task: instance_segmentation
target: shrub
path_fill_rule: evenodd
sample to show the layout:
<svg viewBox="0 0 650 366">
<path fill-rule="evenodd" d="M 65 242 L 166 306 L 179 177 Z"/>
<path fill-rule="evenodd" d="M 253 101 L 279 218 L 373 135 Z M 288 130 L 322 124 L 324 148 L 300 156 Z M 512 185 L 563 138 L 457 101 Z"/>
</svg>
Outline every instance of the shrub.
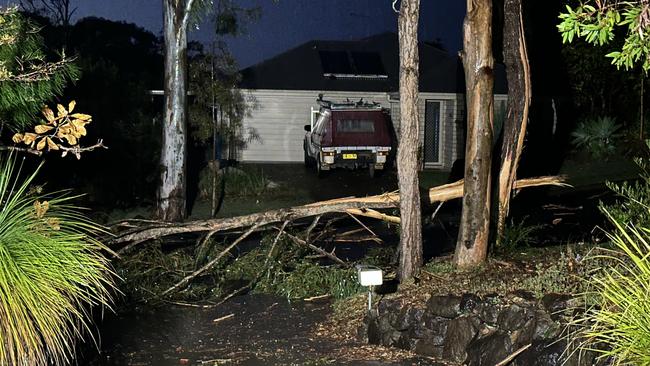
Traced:
<svg viewBox="0 0 650 366">
<path fill-rule="evenodd" d="M 624 224 L 610 215 L 608 216 L 616 228 L 609 236 L 615 248 L 607 251 L 600 258 L 609 261 L 611 265 L 602 267 L 601 271 L 589 279 L 591 287 L 584 295 L 589 305 L 584 314 L 570 323 L 579 329 L 572 334 L 573 340 L 579 344 L 581 351 L 596 351 L 604 358 L 612 358 L 615 365 L 650 365 L 650 313 L 647 308 L 650 303 L 650 232 L 647 228 Z"/>
<path fill-rule="evenodd" d="M 616 150 L 616 140 L 621 136 L 617 133 L 620 128 L 620 126 L 613 117 L 604 116 L 595 118 L 588 119 L 579 123 L 576 129 L 572 134 L 573 140 L 572 142 L 576 148 L 585 148 L 593 158 L 606 158 L 612 155 Z"/>
<path fill-rule="evenodd" d="M 222 194 L 222 185 L 227 197 L 259 196 L 270 191 L 271 182 L 265 175 L 261 169 L 249 168 L 240 169 L 236 168 L 220 169 L 217 174 L 216 184 L 218 195 Z M 204 199 L 210 199 L 212 192 L 214 165 L 210 163 L 206 168 L 201 171 L 199 179 L 199 189 L 200 197 Z"/>
<path fill-rule="evenodd" d="M 108 306 L 111 301 L 110 290 L 113 286 L 111 270 L 107 261 L 101 252 L 106 248 L 92 237 L 100 228 L 79 214 L 79 210 L 69 204 L 72 197 L 61 194 L 49 199 L 41 194 L 39 189 L 28 189 L 37 172 L 26 177 L 23 181 L 19 180 L 20 171 L 14 172 L 14 159 L 10 158 L 0 161 L 0 335 L 0 365 L 44 365 L 69 363 L 73 354 L 75 340 L 88 331 L 92 305 Z"/>
<path fill-rule="evenodd" d="M 527 247 L 533 242 L 533 234 L 541 229 L 544 225 L 530 225 L 525 223 L 525 219 L 522 219 L 519 223 L 515 223 L 512 219 L 505 227 L 502 235 L 497 242 L 496 249 L 503 252 L 509 252 L 521 247 Z"/>
<path fill-rule="evenodd" d="M 639 227 L 650 227 L 650 171 L 648 171 L 648 166 L 647 159 L 638 158 L 634 160 L 640 169 L 640 175 L 639 180 L 630 183 L 626 182 L 619 184 L 608 182 L 607 186 L 621 198 L 616 204 L 610 205 L 600 204 L 601 210 L 605 210 L 618 222 L 633 223 Z M 650 145 L 650 141 L 646 141 L 646 147 Z"/>
</svg>

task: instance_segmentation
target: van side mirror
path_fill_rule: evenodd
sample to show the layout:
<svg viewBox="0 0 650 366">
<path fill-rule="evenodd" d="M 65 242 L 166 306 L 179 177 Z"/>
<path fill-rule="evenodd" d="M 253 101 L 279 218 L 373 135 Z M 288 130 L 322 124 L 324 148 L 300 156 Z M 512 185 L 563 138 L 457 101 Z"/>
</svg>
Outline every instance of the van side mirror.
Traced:
<svg viewBox="0 0 650 366">
<path fill-rule="evenodd" d="M 311 132 L 311 127 L 308 123 L 307 125 L 304 125 L 304 130 L 307 132 Z"/>
</svg>

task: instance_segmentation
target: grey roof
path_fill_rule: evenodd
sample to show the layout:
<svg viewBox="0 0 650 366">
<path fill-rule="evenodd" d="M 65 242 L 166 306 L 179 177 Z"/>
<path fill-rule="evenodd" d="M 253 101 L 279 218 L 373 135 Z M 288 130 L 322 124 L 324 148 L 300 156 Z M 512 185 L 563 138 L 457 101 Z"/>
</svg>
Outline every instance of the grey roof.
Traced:
<svg viewBox="0 0 650 366">
<path fill-rule="evenodd" d="M 260 63 L 241 70 L 242 79 L 239 87 L 247 89 L 338 91 L 360 91 L 397 92 L 399 88 L 399 76 L 398 39 L 395 33 L 383 33 L 378 35 L 355 41 L 310 41 Z M 420 92 L 464 93 L 464 75 L 460 58 L 427 43 L 419 43 L 420 69 Z M 378 52 L 386 72 L 386 78 L 364 79 L 325 76 L 319 55 L 320 51 Z M 504 66 L 497 64 L 495 74 L 495 94 L 506 94 L 507 90 Z"/>
</svg>

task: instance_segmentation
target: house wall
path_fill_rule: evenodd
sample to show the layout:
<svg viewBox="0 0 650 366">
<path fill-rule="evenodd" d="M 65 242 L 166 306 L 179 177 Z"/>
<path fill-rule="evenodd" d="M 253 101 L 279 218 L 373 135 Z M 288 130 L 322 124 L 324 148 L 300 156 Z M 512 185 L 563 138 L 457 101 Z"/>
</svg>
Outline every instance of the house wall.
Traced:
<svg viewBox="0 0 650 366">
<path fill-rule="evenodd" d="M 318 110 L 319 106 L 316 100 L 320 91 L 254 90 L 242 90 L 248 101 L 254 106 L 250 116 L 244 119 L 244 131 L 252 127 L 260 137 L 261 141 L 253 141 L 240 153 L 241 160 L 245 162 L 303 162 L 303 140 L 305 132 L 303 126 L 310 123 L 310 114 L 311 108 Z M 464 113 L 464 99 L 462 95 L 446 93 L 420 93 L 419 101 L 420 145 L 424 140 L 425 100 L 441 101 L 440 163 L 426 164 L 425 168 L 449 170 L 456 159 L 464 153 L 464 146 L 462 142 Z M 325 100 L 340 101 L 348 99 L 355 101 L 363 97 L 365 101 L 374 101 L 390 109 L 396 132 L 399 131 L 399 100 L 391 100 L 387 92 L 362 92 L 328 91 L 323 93 Z M 495 100 L 505 99 L 505 96 L 495 96 Z"/>
</svg>

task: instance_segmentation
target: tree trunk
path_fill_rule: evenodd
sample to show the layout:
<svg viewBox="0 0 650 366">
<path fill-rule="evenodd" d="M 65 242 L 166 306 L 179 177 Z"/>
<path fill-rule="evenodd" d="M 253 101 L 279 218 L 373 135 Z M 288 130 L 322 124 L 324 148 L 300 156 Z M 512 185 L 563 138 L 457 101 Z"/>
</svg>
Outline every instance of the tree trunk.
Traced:
<svg viewBox="0 0 650 366">
<path fill-rule="evenodd" d="M 498 179 L 498 205 L 497 228 L 497 241 L 501 240 L 505 226 L 505 221 L 508 214 L 512 188 L 514 183 L 526 133 L 531 95 L 531 87 L 530 72 L 523 24 L 522 5 L 522 0 L 504 0 L 504 29 L 503 33 L 504 47 L 504 53 L 508 82 L 508 108 L 503 127 L 503 140 L 501 152 L 501 166 Z"/>
<path fill-rule="evenodd" d="M 401 219 L 400 242 L 400 259 L 398 274 L 400 280 L 410 279 L 422 265 L 422 243 L 421 216 L 418 173 L 419 122 L 417 105 L 418 101 L 418 43 L 417 34 L 419 11 L 419 0 L 402 0 L 398 22 L 399 40 L 400 76 L 400 84 L 399 88 L 400 100 L 399 147 L 397 153 L 397 162 L 400 196 L 400 215 Z"/>
<path fill-rule="evenodd" d="M 157 218 L 166 221 L 180 221 L 186 216 L 186 129 L 187 91 L 187 34 L 188 15 L 192 0 L 163 0 L 164 14 L 164 28 L 165 70 L 164 80 L 165 100 L 161 159 L 161 180 L 158 193 Z"/>
<path fill-rule="evenodd" d="M 467 117 L 467 144 L 465 156 L 465 179 L 460 230 L 454 258 L 455 264 L 459 267 L 470 267 L 478 265 L 485 261 L 488 247 L 490 212 L 490 177 L 493 131 L 493 71 L 492 38 L 492 0 L 467 0 L 467 12 L 464 23 L 464 49 L 462 53 L 466 85 Z"/>
</svg>

